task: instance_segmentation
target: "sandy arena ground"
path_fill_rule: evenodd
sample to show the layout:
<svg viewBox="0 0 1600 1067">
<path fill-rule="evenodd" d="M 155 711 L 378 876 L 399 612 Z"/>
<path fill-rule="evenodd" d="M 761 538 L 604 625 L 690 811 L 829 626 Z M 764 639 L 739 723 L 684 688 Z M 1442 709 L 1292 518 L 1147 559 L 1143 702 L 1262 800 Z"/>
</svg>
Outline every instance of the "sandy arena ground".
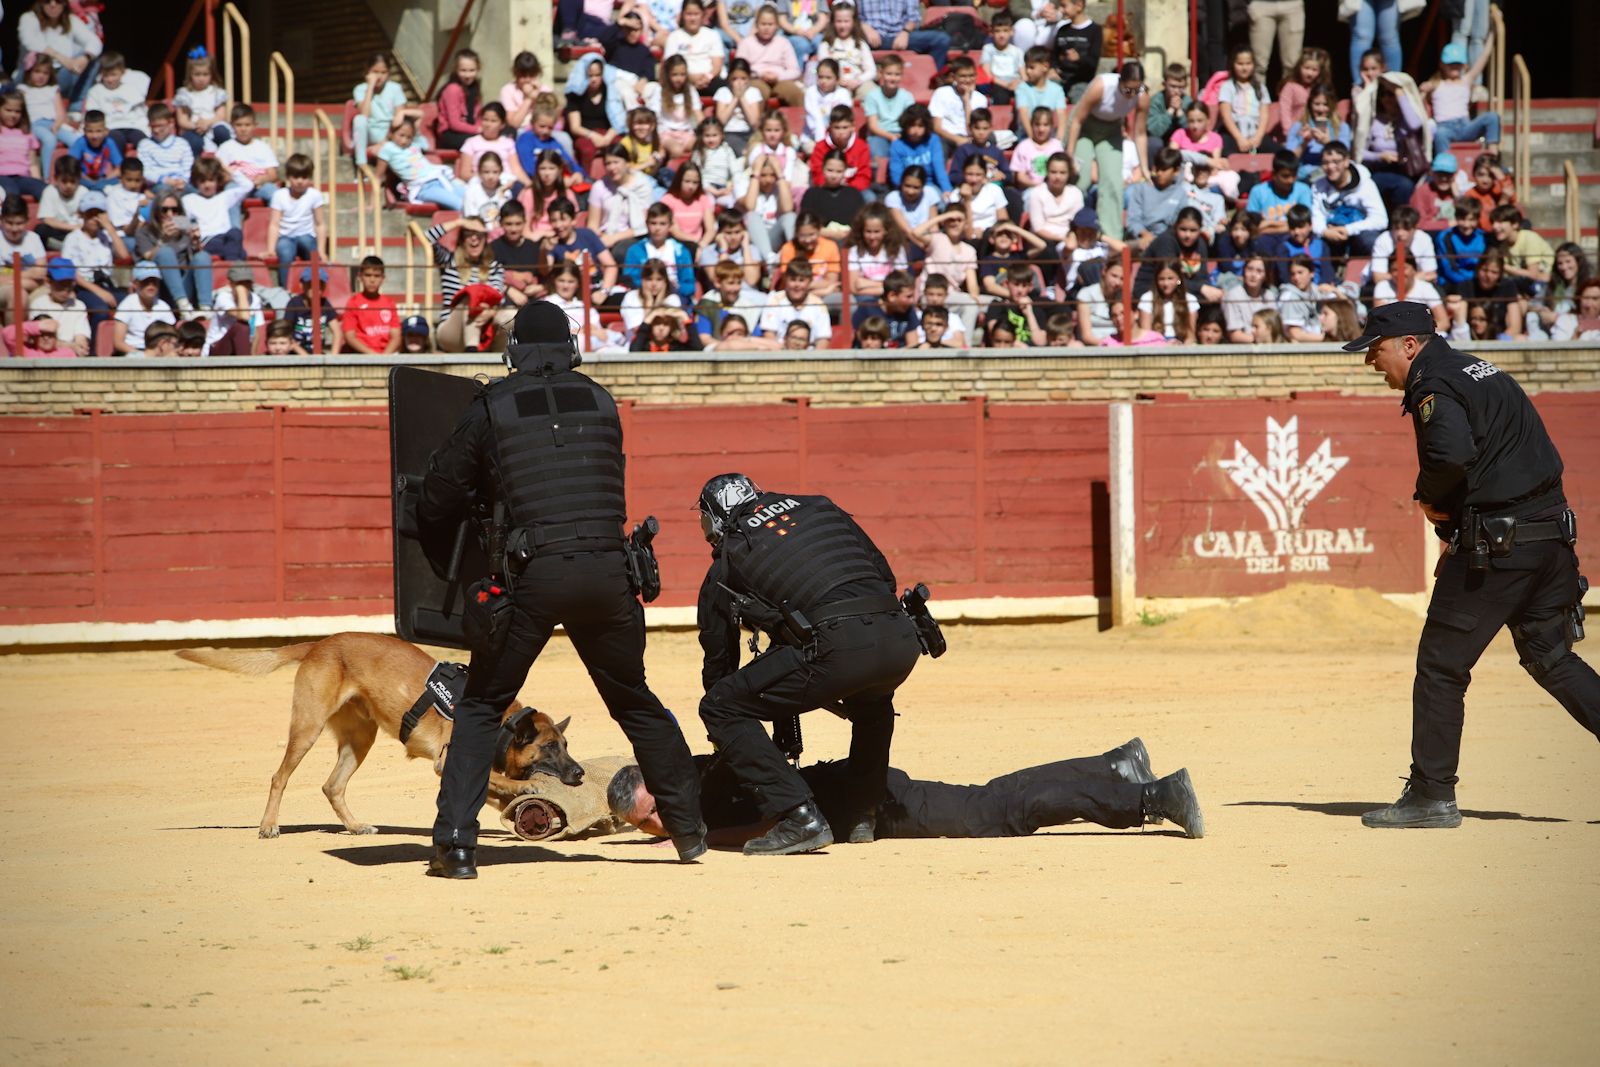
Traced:
<svg viewBox="0 0 1600 1067">
<path fill-rule="evenodd" d="M 894 761 L 915 775 L 967 782 L 1144 736 L 1160 773 L 1188 765 L 1206 806 L 1207 839 L 1076 826 L 1009 841 L 890 841 L 777 860 L 716 853 L 688 868 L 637 836 L 539 848 L 506 838 L 489 810 L 478 882 L 424 879 L 435 777 L 382 737 L 350 787 L 351 805 L 380 835 L 342 836 L 319 787 L 333 760 L 323 740 L 288 786 L 281 840 L 257 840 L 256 826 L 285 737 L 292 671 L 248 679 L 185 664 L 165 651 L 0 658 L 0 723 L 12 749 L 0 813 L 6 891 L 0 1060 L 21 1063 L 624 1063 L 1087 1063 L 1137 1060 L 1196 1063 L 1593 1063 L 1600 1032 L 1600 749 L 1519 668 L 1508 640 L 1490 650 L 1469 697 L 1461 802 L 1469 820 L 1453 833 L 1364 830 L 1357 814 L 1396 797 L 1408 758 L 1410 672 L 1417 622 L 1378 602 L 1330 594 L 1125 633 L 1097 634 L 1092 624 L 952 628 L 948 658 L 922 663 L 904 691 Z M 575 714 L 570 745 L 580 758 L 623 748 L 569 647 L 556 640 L 523 695 L 544 710 Z M 694 714 L 699 662 L 692 634 L 652 636 L 652 682 L 706 748 Z M 844 725 L 821 712 L 807 718 L 808 758 L 842 755 Z"/>
</svg>

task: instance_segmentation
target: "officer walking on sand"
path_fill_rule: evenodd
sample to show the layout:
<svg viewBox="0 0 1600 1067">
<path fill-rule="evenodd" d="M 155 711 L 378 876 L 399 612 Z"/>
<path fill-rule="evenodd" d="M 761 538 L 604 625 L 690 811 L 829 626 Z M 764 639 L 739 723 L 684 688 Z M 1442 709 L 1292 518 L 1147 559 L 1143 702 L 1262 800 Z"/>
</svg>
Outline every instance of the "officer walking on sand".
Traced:
<svg viewBox="0 0 1600 1067">
<path fill-rule="evenodd" d="M 1398 302 L 1375 309 L 1362 336 L 1344 346 L 1346 351 L 1365 351 L 1367 362 L 1404 396 L 1403 409 L 1412 416 L 1420 466 L 1414 499 L 1450 549 L 1441 559 L 1419 646 L 1413 698 L 1412 764 L 1407 785 L 1395 804 L 1363 815 L 1364 825 L 1383 828 L 1449 828 L 1461 824 L 1455 793 L 1465 694 L 1472 668 L 1502 626 L 1510 626 L 1523 668 L 1585 728 L 1600 736 L 1600 676 L 1571 650 L 1582 635 L 1584 580 L 1577 569 L 1575 520 L 1562 490 L 1562 461 L 1532 403 L 1514 380 L 1489 361 L 1455 351 L 1436 331 L 1428 307 L 1416 302 Z"/>
<path fill-rule="evenodd" d="M 698 618 L 705 655 L 700 715 L 723 763 L 754 800 L 761 816 L 776 824 L 743 847 L 748 855 L 774 855 L 812 851 L 833 843 L 833 834 L 810 788 L 768 735 L 762 720 L 777 720 L 833 705 L 853 723 L 845 804 L 850 843 L 872 841 L 875 813 L 883 802 L 894 721 L 893 694 L 911 672 L 923 648 L 917 627 L 895 595 L 895 576 L 880 551 L 849 515 L 826 497 L 764 492 L 743 474 L 712 477 L 698 497 L 703 530 L 714 557 L 701 591 Z M 739 668 L 736 612 L 754 627 L 786 636 L 744 667 Z"/>
<path fill-rule="evenodd" d="M 528 303 L 517 314 L 505 362 L 513 373 L 491 384 L 470 406 L 447 442 L 433 454 L 418 506 L 418 527 L 431 558 L 449 555 L 451 541 L 474 501 L 495 500 L 505 515 L 507 553 L 503 576 L 510 595 L 494 637 L 474 646 L 465 696 L 459 706 L 441 781 L 430 876 L 475 878 L 476 815 L 484 803 L 499 724 L 557 623 L 563 625 L 609 711 L 628 737 L 681 859 L 692 860 L 706 849 L 699 811 L 698 780 L 686 742 L 674 719 L 645 683 L 643 612 L 625 562 L 622 528 L 626 515 L 621 427 L 615 401 L 605 389 L 574 369 L 580 362 L 564 311 L 547 301 Z"/>
</svg>

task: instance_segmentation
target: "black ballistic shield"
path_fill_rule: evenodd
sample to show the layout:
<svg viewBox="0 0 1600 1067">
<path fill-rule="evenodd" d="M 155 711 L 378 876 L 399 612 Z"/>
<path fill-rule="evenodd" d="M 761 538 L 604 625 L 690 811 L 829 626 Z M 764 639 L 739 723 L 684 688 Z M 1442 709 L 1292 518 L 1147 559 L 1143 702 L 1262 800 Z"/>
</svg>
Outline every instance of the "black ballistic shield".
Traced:
<svg viewBox="0 0 1600 1067">
<path fill-rule="evenodd" d="M 443 577 L 434 572 L 417 538 L 416 507 L 431 453 L 446 441 L 480 387 L 474 379 L 408 367 L 394 367 L 388 376 L 391 449 L 391 486 L 393 494 L 393 567 L 396 634 L 409 641 L 468 650 L 462 623 L 464 589 L 489 573 L 489 561 L 471 520 L 464 520 L 456 535 L 452 555 Z"/>
</svg>

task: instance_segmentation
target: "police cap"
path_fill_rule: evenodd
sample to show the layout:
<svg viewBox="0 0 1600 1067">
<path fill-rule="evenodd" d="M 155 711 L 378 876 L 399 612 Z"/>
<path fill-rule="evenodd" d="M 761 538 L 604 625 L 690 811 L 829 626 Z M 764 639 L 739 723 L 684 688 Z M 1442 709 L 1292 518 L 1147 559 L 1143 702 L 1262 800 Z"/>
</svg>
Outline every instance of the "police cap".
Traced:
<svg viewBox="0 0 1600 1067">
<path fill-rule="evenodd" d="M 1426 305 L 1412 301 L 1399 301 L 1376 308 L 1370 313 L 1362 336 L 1343 345 L 1343 350 L 1349 352 L 1363 351 L 1381 338 L 1407 336 L 1433 336 L 1436 332 L 1436 325 L 1432 314 Z"/>
</svg>

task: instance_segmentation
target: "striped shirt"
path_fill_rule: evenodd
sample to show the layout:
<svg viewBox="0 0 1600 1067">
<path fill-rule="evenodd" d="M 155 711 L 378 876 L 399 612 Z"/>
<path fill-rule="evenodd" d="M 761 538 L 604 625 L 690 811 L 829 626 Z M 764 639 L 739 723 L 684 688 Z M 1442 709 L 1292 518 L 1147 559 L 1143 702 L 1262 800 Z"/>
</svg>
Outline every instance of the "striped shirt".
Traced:
<svg viewBox="0 0 1600 1067">
<path fill-rule="evenodd" d="M 479 271 L 470 271 L 465 283 L 456 264 L 455 251 L 439 243 L 446 230 L 446 225 L 436 224 L 429 229 L 426 235 L 434 250 L 434 260 L 441 270 L 440 279 L 442 306 L 436 320 L 442 323 L 452 309 L 456 295 L 464 284 L 489 284 L 504 292 L 504 267 L 497 261 L 492 262 L 486 277 Z"/>
</svg>

